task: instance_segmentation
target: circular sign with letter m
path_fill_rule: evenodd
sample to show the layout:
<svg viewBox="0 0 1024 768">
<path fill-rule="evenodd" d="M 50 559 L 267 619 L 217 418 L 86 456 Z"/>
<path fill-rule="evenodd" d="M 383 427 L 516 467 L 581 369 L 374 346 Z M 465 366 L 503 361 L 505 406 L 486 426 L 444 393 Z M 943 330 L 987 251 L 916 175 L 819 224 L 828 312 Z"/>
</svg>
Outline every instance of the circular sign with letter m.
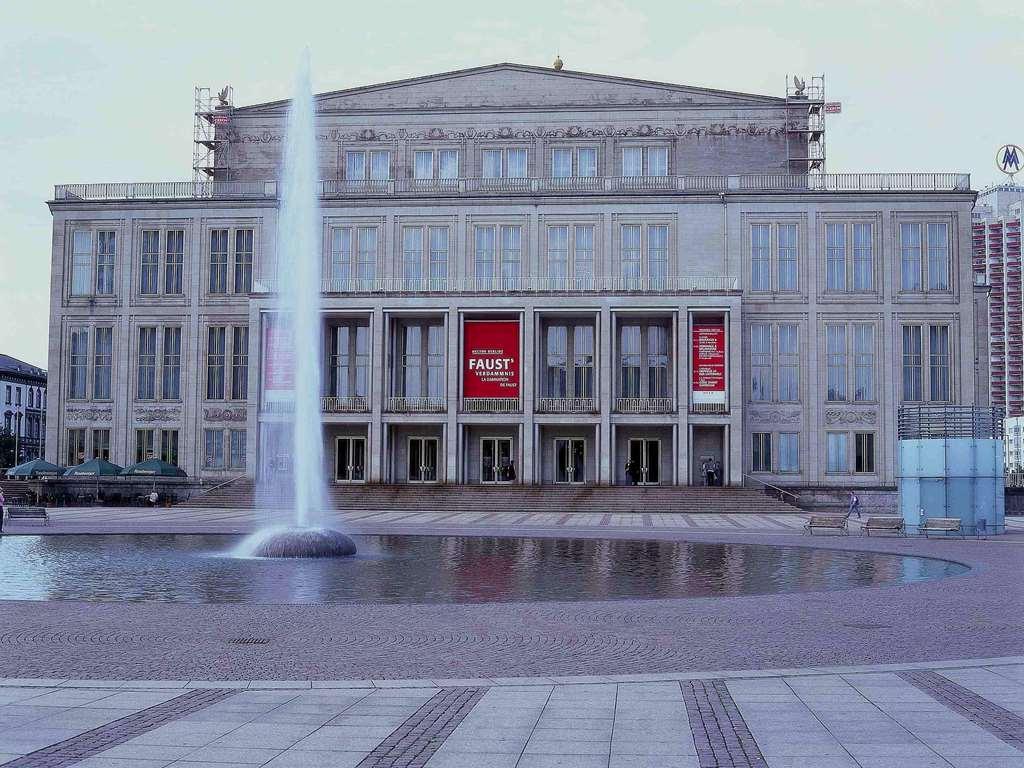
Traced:
<svg viewBox="0 0 1024 768">
<path fill-rule="evenodd" d="M 1021 170 L 1021 163 L 1024 162 L 1024 151 L 1018 145 L 1012 144 L 1006 144 L 997 151 L 996 162 L 998 169 L 1011 177 Z"/>
</svg>

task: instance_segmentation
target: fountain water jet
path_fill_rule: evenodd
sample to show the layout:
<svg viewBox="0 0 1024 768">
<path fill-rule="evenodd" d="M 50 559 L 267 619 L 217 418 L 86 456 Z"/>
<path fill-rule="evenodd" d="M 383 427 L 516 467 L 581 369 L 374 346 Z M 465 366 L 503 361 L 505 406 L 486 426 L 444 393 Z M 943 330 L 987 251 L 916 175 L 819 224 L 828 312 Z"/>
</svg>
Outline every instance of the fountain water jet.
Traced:
<svg viewBox="0 0 1024 768">
<path fill-rule="evenodd" d="M 293 99 L 289 107 L 283 159 L 281 206 L 278 224 L 277 271 L 281 309 L 279 316 L 286 319 L 289 345 L 294 361 L 293 383 L 292 470 L 294 497 L 294 521 L 292 525 L 267 527 L 247 538 L 239 548 L 243 554 L 259 557 L 324 557 L 352 555 L 357 550 L 353 541 L 346 535 L 318 524 L 326 503 L 323 473 L 325 465 L 320 407 L 321 381 L 321 320 L 320 309 L 322 256 L 318 164 L 314 106 L 310 78 L 310 56 L 307 48 L 301 58 Z"/>
</svg>

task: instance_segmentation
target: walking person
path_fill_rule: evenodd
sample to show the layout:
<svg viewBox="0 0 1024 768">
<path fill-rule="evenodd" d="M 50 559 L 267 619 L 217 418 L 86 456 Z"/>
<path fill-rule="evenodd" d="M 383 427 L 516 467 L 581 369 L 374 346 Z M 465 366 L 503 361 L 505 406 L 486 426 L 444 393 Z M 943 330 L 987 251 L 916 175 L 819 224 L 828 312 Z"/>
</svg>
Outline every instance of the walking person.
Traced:
<svg viewBox="0 0 1024 768">
<path fill-rule="evenodd" d="M 861 519 L 860 501 L 859 498 L 855 492 L 851 492 L 848 513 L 847 517 L 852 516 L 854 512 L 856 512 L 857 520 Z"/>
<path fill-rule="evenodd" d="M 702 462 L 701 467 L 701 471 L 704 481 L 705 488 L 706 487 L 711 485 L 711 463 L 706 457 Z"/>
<path fill-rule="evenodd" d="M 4 518 L 6 510 L 6 503 L 4 494 L 2 489 L 0 489 L 0 533 L 2 533 L 3 527 Z"/>
<path fill-rule="evenodd" d="M 722 478 L 721 474 L 722 468 L 721 462 L 717 458 L 712 461 L 712 468 L 713 484 L 719 487 L 722 483 Z"/>
</svg>

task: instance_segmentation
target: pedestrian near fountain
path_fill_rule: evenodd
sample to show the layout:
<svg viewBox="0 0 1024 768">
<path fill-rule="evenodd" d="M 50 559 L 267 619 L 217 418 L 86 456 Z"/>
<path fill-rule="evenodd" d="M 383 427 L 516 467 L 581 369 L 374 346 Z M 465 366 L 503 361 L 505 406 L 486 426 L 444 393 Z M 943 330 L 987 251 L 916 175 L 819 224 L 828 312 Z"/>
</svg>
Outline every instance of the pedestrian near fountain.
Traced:
<svg viewBox="0 0 1024 768">
<path fill-rule="evenodd" d="M 855 511 L 858 519 L 861 519 L 860 501 L 859 498 L 855 492 L 851 492 L 848 513 L 847 517 L 851 517 Z"/>
<path fill-rule="evenodd" d="M 0 491 L 0 533 L 2 533 L 5 510 L 6 503 L 4 494 L 1 488 Z"/>
</svg>

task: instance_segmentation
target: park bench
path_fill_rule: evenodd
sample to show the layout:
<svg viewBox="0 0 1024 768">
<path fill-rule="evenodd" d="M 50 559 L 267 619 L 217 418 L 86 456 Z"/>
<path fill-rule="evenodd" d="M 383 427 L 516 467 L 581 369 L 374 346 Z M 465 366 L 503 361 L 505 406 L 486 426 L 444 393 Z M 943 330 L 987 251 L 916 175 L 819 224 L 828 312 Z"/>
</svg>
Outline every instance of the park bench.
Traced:
<svg viewBox="0 0 1024 768">
<path fill-rule="evenodd" d="M 905 527 L 903 518 L 899 516 L 870 516 L 862 523 L 862 535 L 870 536 L 872 531 L 886 533 L 894 533 L 900 535 L 905 535 Z"/>
<path fill-rule="evenodd" d="M 45 508 L 36 506 L 6 506 L 4 516 L 8 521 L 25 520 L 30 520 L 41 521 L 44 525 L 48 524 L 48 514 Z"/>
<path fill-rule="evenodd" d="M 958 533 L 963 537 L 960 518 L 945 518 L 937 517 L 935 518 L 926 518 L 919 527 L 919 531 L 924 534 L 927 539 L 929 533 L 933 532 L 946 534 L 951 533 Z"/>
<path fill-rule="evenodd" d="M 818 529 L 825 530 L 831 530 L 838 533 L 848 534 L 847 519 L 847 515 L 833 515 L 811 514 L 808 520 L 804 527 L 806 532 L 812 535 L 814 531 Z"/>
</svg>

